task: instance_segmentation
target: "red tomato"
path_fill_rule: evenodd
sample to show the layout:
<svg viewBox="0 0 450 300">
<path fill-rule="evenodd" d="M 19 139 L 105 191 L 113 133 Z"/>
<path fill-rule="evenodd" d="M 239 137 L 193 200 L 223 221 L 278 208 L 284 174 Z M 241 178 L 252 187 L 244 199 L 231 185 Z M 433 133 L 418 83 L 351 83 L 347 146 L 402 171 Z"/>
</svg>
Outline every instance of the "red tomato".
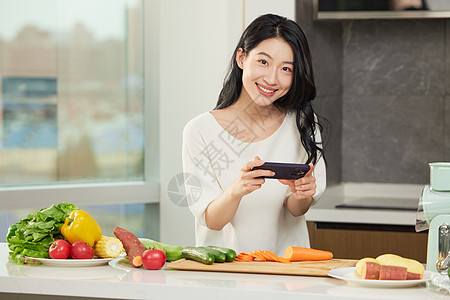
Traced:
<svg viewBox="0 0 450 300">
<path fill-rule="evenodd" d="M 72 244 L 71 253 L 72 258 L 77 259 L 92 259 L 94 256 L 94 249 L 82 241 L 77 241 Z"/>
<path fill-rule="evenodd" d="M 71 250 L 71 244 L 66 241 L 61 239 L 57 239 L 50 245 L 49 250 L 49 254 L 52 259 L 65 259 L 69 257 Z"/>
<path fill-rule="evenodd" d="M 150 249 L 152 250 L 147 250 L 143 252 L 142 259 L 143 264 L 146 269 L 151 270 L 157 270 L 161 269 L 164 265 L 166 261 L 166 256 L 164 252 L 164 251 L 156 249 Z"/>
</svg>

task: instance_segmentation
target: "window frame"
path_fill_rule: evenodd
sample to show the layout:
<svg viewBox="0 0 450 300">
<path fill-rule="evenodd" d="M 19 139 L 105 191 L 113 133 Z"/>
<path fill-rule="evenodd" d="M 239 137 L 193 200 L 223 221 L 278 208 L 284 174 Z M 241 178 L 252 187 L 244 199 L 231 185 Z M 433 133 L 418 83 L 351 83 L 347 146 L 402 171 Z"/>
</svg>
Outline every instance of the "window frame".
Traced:
<svg viewBox="0 0 450 300">
<path fill-rule="evenodd" d="M 143 12 L 143 35 L 144 93 L 144 122 L 145 126 L 144 149 L 144 179 L 140 181 L 119 181 L 83 183 L 66 183 L 35 185 L 26 185 L 14 187 L 6 187 L 0 188 L 0 210 L 12 210 L 33 207 L 47 207 L 54 203 L 71 202 L 78 206 L 89 205 L 125 204 L 140 203 L 160 203 L 159 164 L 159 65 L 158 61 L 159 47 L 159 4 L 154 0 L 142 2 Z"/>
</svg>

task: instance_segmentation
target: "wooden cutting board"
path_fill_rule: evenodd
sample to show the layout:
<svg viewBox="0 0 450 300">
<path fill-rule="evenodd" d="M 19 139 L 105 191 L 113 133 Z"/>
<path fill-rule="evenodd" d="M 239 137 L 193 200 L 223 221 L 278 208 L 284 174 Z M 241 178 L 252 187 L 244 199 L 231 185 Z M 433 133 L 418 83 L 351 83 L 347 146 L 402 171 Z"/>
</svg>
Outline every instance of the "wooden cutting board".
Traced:
<svg viewBox="0 0 450 300">
<path fill-rule="evenodd" d="M 176 261 L 168 263 L 165 266 L 169 268 L 181 270 L 202 271 L 230 272 L 245 273 L 258 273 L 267 274 L 290 275 L 317 276 L 328 277 L 328 271 L 336 268 L 349 267 L 354 267 L 358 260 L 337 259 L 333 259 L 325 261 L 316 261 L 294 262 L 290 263 L 268 262 L 255 261 L 251 262 L 235 262 L 216 263 L 208 265 L 191 260 L 180 259 Z"/>
</svg>

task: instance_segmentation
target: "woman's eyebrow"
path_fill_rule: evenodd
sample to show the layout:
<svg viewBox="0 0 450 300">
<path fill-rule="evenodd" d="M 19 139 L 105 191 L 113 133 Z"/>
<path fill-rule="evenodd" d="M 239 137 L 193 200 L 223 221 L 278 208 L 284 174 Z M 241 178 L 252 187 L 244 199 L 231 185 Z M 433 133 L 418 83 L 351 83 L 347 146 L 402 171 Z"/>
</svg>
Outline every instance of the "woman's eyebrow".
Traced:
<svg viewBox="0 0 450 300">
<path fill-rule="evenodd" d="M 267 53 L 262 51 L 263 52 L 256 53 L 259 55 L 264 55 L 271 59 L 273 58 Z M 284 61 L 283 63 L 294 65 L 294 63 L 290 61 Z"/>
</svg>

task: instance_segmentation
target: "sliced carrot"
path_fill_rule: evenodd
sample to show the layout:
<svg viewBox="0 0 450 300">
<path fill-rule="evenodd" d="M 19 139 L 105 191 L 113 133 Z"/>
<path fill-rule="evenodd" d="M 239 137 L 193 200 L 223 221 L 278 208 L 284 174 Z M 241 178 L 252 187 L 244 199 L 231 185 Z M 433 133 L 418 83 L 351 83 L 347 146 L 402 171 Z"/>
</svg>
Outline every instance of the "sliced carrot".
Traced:
<svg viewBox="0 0 450 300">
<path fill-rule="evenodd" d="M 252 257 L 242 257 L 244 258 L 239 258 L 240 261 L 245 261 L 249 262 L 254 261 L 254 258 Z"/>
<path fill-rule="evenodd" d="M 266 261 L 266 258 L 261 254 L 256 251 L 254 251 L 250 253 L 252 256 L 261 261 Z"/>
<path fill-rule="evenodd" d="M 266 261 L 272 261 L 272 258 L 266 253 L 264 252 L 266 251 L 261 250 L 257 250 L 257 253 L 261 255 L 263 257 L 264 257 Z"/>
<path fill-rule="evenodd" d="M 289 263 L 291 262 L 287 259 L 283 257 L 278 256 L 274 253 L 270 251 L 266 250 L 256 250 L 249 253 L 243 252 L 239 252 L 235 260 L 237 261 L 244 262 L 248 262 L 253 261 L 256 259 L 260 261 L 268 261 L 285 263 Z"/>
<path fill-rule="evenodd" d="M 278 257 L 278 262 L 283 263 L 290 263 L 291 261 L 283 257 Z"/>
<path fill-rule="evenodd" d="M 237 255 L 236 259 L 248 261 L 250 261 L 254 260 L 254 258 L 251 254 L 243 252 L 241 252 Z"/>
<path fill-rule="evenodd" d="M 240 261 L 253 261 L 254 259 L 254 257 L 253 256 L 249 254 L 244 252 L 240 252 L 240 253 L 236 258 L 235 260 Z"/>
<path fill-rule="evenodd" d="M 246 262 L 251 262 L 255 259 L 253 257 L 249 258 L 240 258 L 236 257 L 235 260 L 235 261 Z"/>
<path fill-rule="evenodd" d="M 262 251 L 265 256 L 268 257 L 268 260 L 275 261 L 275 262 L 278 261 L 278 256 L 272 252 L 271 252 L 267 250 L 264 250 Z"/>
<path fill-rule="evenodd" d="M 277 256 L 277 255 L 272 252 L 265 250 L 264 249 L 264 253 L 268 256 L 270 256 L 272 261 L 286 263 L 290 263 L 290 261 L 282 257 Z"/>
<path fill-rule="evenodd" d="M 240 252 L 238 256 L 244 257 L 243 256 L 249 257 L 253 257 L 250 253 Z"/>
<path fill-rule="evenodd" d="M 287 259 L 292 262 L 295 261 L 310 261 L 329 260 L 333 258 L 333 253 L 329 251 L 320 250 L 316 249 L 302 247 L 298 247 L 288 246 L 286 249 L 285 253 L 284 258 Z"/>
</svg>

